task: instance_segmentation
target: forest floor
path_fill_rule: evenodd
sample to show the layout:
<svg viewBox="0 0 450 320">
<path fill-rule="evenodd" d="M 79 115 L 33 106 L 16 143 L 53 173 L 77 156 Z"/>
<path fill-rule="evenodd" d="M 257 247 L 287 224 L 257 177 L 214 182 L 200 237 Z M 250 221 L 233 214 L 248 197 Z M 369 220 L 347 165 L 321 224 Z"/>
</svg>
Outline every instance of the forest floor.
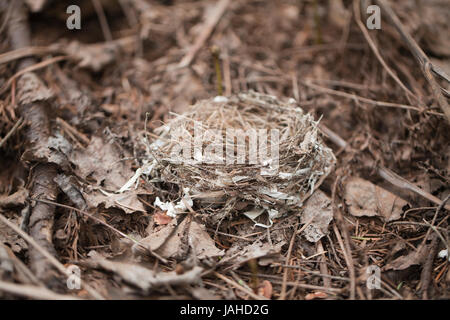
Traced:
<svg viewBox="0 0 450 320">
<path fill-rule="evenodd" d="M 449 231 L 450 161 L 450 2 L 442 0 L 372 1 L 381 8 L 381 29 L 367 29 L 368 14 L 359 1 L 235 0 L 206 1 L 182 0 L 79 0 L 81 30 L 67 28 L 70 1 L 0 1 L 0 280 L 0 298 L 211 299 L 450 299 Z M 255 203 L 230 201 L 205 208 L 199 200 L 185 198 L 183 185 L 157 178 L 144 170 L 152 156 L 150 145 L 161 135 L 157 128 L 199 101 L 220 96 L 231 97 L 251 90 L 287 101 L 290 97 L 319 123 L 324 143 L 333 150 L 337 164 L 304 206 L 274 219 L 271 228 L 261 227 L 242 213 Z M 331 218 L 325 222 L 304 219 L 306 212 Z M 177 203 L 184 208 L 173 217 L 164 206 Z M 319 225 L 320 238 L 310 239 L 311 223 Z M 262 215 L 254 220 L 267 223 Z"/>
</svg>

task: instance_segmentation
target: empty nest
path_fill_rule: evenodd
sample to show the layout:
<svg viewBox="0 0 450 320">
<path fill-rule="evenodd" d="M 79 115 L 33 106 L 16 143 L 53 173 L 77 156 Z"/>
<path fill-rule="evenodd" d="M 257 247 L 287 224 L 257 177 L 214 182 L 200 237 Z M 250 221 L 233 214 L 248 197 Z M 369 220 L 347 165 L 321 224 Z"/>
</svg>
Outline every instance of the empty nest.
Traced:
<svg viewBox="0 0 450 320">
<path fill-rule="evenodd" d="M 251 92 L 227 97 L 219 97 L 200 101 L 156 130 L 156 139 L 148 147 L 149 161 L 146 167 L 146 173 L 153 177 L 152 182 L 163 182 L 176 184 L 183 193 L 181 200 L 169 210 L 171 215 L 186 211 L 195 202 L 197 211 L 206 214 L 216 222 L 231 213 L 244 213 L 253 220 L 264 212 L 271 225 L 274 218 L 299 209 L 307 198 L 316 190 L 332 169 L 336 160 L 331 150 L 323 142 L 320 136 L 318 124 L 311 115 L 304 112 L 294 99 L 283 102 L 272 96 Z M 155 204 L 168 211 L 169 202 L 162 203 L 159 198 Z M 239 138 L 228 135 L 231 129 Z M 257 148 L 255 144 L 255 132 L 257 137 Z"/>
</svg>

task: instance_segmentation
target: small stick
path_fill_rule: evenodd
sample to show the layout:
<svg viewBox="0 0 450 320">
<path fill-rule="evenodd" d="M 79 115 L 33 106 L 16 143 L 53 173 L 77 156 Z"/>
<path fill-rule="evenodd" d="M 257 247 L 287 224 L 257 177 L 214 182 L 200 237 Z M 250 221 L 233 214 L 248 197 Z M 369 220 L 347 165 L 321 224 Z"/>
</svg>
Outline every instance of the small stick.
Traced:
<svg viewBox="0 0 450 320">
<path fill-rule="evenodd" d="M 323 283 L 325 287 L 329 288 L 331 284 L 331 283 L 327 266 L 326 262 L 326 258 L 325 251 L 323 247 L 322 240 L 319 240 L 317 243 L 317 250 L 321 255 L 321 261 L 319 264 L 319 266 L 321 274 L 323 274 Z"/>
<path fill-rule="evenodd" d="M 63 126 L 75 136 L 78 136 L 81 141 L 86 145 L 89 145 L 90 141 L 90 139 L 85 135 L 77 130 L 64 120 L 61 118 L 57 117 L 56 119 L 57 123 L 61 124 Z"/>
<path fill-rule="evenodd" d="M 12 83 L 14 81 L 19 77 L 24 74 L 28 72 L 31 72 L 40 69 L 49 65 L 69 58 L 69 56 L 58 56 L 45 60 L 25 68 L 18 72 L 13 75 L 0 89 L 0 95 L 4 93 Z"/>
<path fill-rule="evenodd" d="M 346 261 L 347 266 L 349 270 L 350 280 L 350 299 L 353 300 L 355 299 L 356 284 L 356 280 L 353 262 L 350 251 L 347 251 L 347 248 L 343 242 L 342 238 L 337 227 L 335 223 L 333 225 L 333 229 L 344 256 L 344 260 Z M 334 203 L 332 207 L 335 207 Z"/>
<path fill-rule="evenodd" d="M 214 272 L 214 275 L 232 286 L 248 295 L 252 298 L 256 300 L 270 300 L 265 297 L 260 296 L 245 288 L 234 281 L 221 274 L 217 272 Z"/>
<path fill-rule="evenodd" d="M 100 1 L 98 0 L 92 0 L 93 5 L 97 14 L 105 40 L 108 42 L 112 41 L 113 39 L 111 31 L 107 21 L 105 13 L 102 5 Z"/>
<path fill-rule="evenodd" d="M 256 258 L 249 260 L 248 263 L 247 263 L 252 273 L 251 280 L 251 285 L 253 289 L 254 293 L 255 291 L 256 293 L 259 286 L 259 279 L 257 275 L 258 273 L 258 264 Z"/>
<path fill-rule="evenodd" d="M 434 215 L 431 223 L 430 226 L 433 226 L 439 213 L 443 208 L 444 206 L 450 198 L 450 193 L 442 202 L 437 208 Z M 430 228 L 427 233 L 426 237 L 428 237 L 430 233 Z"/>
<path fill-rule="evenodd" d="M 23 118 L 19 118 L 19 119 L 15 124 L 13 127 L 0 142 L 0 149 L 3 145 L 13 134 L 20 126 L 23 122 Z"/>
<path fill-rule="evenodd" d="M 328 292 L 334 294 L 342 293 L 343 291 L 342 289 L 334 288 L 327 288 L 323 286 L 320 286 L 303 283 L 295 282 L 286 282 L 287 286 L 297 287 L 307 289 L 314 290 L 318 290 Z M 275 280 L 271 280 L 271 282 L 275 284 L 282 284 L 282 281 L 276 279 L 278 279 L 278 277 L 272 275 L 264 274 L 258 274 L 258 276 L 262 278 L 273 279 Z M 248 272 L 242 271 L 237 271 L 237 273 L 245 275 L 252 275 Z"/>
<path fill-rule="evenodd" d="M 178 66 L 180 68 L 186 67 L 190 65 L 196 56 L 198 52 L 212 33 L 215 27 L 218 23 L 225 12 L 231 1 L 229 0 L 220 0 L 217 4 L 214 10 L 208 17 L 209 17 L 204 24 L 202 28 L 202 31 L 192 47 L 189 50 L 185 56 L 183 57 Z"/>
<path fill-rule="evenodd" d="M 440 199 L 433 195 L 421 189 L 389 169 L 382 166 L 379 166 L 377 169 L 378 175 L 387 181 L 396 186 L 405 189 L 409 190 L 417 194 L 438 205 L 440 205 L 444 202 L 440 200 Z M 450 210 L 450 205 L 446 204 L 445 207 L 448 210 Z"/>
<path fill-rule="evenodd" d="M 401 81 L 397 76 L 389 67 L 384 60 L 378 50 L 378 49 L 368 33 L 367 29 L 364 25 L 361 20 L 360 13 L 360 0 L 354 0 L 354 5 L 353 5 L 355 17 L 357 23 L 369 45 L 378 60 L 395 82 L 409 95 L 413 97 L 417 100 L 415 96 Z"/>
<path fill-rule="evenodd" d="M 432 270 L 434 259 L 436 256 L 438 249 L 438 245 L 439 243 L 438 238 L 435 234 L 431 241 L 430 248 L 430 249 L 426 258 L 421 274 L 421 287 L 422 299 L 424 300 L 429 300 L 428 291 L 432 275 Z M 427 238 L 426 236 L 425 239 Z"/>
<path fill-rule="evenodd" d="M 284 271 L 283 275 L 283 279 L 280 296 L 279 300 L 285 300 L 286 296 L 287 279 L 288 273 L 288 268 L 285 268 Z M 291 257 L 291 253 L 293 248 L 294 241 L 297 234 L 298 224 L 293 234 L 292 235 L 289 246 L 286 258 L 286 260 L 285 264 L 287 265 L 291 264 L 289 262 Z"/>
<path fill-rule="evenodd" d="M 47 47 L 43 47 L 39 46 L 40 47 L 26 47 L 13 50 L 0 54 L 0 65 L 3 64 L 11 62 L 16 60 L 35 55 L 40 55 L 52 53 L 55 53 L 59 50 L 55 50 L 52 46 Z"/>
<path fill-rule="evenodd" d="M 401 104 L 374 100 L 356 95 L 340 91 L 322 87 L 308 81 L 306 82 L 302 82 L 302 84 L 313 89 L 333 95 L 344 97 L 350 99 L 359 101 L 379 107 L 399 108 L 403 109 L 412 110 L 419 112 L 423 112 L 439 116 L 444 116 L 443 114 L 421 109 L 420 107 Z"/>
</svg>

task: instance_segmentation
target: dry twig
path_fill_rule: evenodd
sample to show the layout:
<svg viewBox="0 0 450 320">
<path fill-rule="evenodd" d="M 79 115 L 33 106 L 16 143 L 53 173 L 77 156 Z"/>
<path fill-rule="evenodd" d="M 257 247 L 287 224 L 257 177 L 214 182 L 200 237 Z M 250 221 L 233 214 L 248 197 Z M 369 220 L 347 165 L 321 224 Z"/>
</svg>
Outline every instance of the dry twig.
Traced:
<svg viewBox="0 0 450 320">
<path fill-rule="evenodd" d="M 213 12 L 209 14 L 207 19 L 201 29 L 202 30 L 200 34 L 193 45 L 186 54 L 180 62 L 179 67 L 181 68 L 189 66 L 194 59 L 196 55 L 201 48 L 209 37 L 225 12 L 231 2 L 230 0 L 220 0 L 216 5 Z"/>
<path fill-rule="evenodd" d="M 369 45 L 378 60 L 392 78 L 409 96 L 413 97 L 417 100 L 415 96 L 401 81 L 397 76 L 386 63 L 379 52 L 378 49 L 368 33 L 367 29 L 364 25 L 361 20 L 360 14 L 361 10 L 360 5 L 360 0 L 354 0 L 353 3 L 355 18 L 358 25 Z"/>
</svg>

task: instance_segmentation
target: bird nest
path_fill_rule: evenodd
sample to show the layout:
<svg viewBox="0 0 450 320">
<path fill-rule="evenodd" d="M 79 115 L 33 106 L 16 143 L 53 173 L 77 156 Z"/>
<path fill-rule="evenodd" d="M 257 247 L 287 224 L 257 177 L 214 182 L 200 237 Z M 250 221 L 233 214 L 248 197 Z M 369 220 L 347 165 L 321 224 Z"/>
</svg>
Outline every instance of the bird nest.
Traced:
<svg viewBox="0 0 450 320">
<path fill-rule="evenodd" d="M 147 171 L 153 177 L 153 181 L 161 181 L 178 185 L 183 192 L 183 198 L 176 204 L 169 202 L 162 202 L 158 197 L 155 204 L 165 210 L 171 215 L 187 210 L 195 203 L 199 211 L 220 217 L 231 212 L 240 212 L 255 220 L 262 212 L 267 212 L 270 226 L 273 219 L 291 211 L 297 210 L 322 182 L 332 169 L 335 163 L 335 157 L 332 152 L 321 140 L 318 124 L 310 114 L 305 114 L 293 98 L 283 102 L 272 96 L 251 92 L 247 92 L 226 98 L 222 97 L 200 101 L 156 130 L 156 139 L 148 146 L 150 160 L 147 166 Z"/>
</svg>

